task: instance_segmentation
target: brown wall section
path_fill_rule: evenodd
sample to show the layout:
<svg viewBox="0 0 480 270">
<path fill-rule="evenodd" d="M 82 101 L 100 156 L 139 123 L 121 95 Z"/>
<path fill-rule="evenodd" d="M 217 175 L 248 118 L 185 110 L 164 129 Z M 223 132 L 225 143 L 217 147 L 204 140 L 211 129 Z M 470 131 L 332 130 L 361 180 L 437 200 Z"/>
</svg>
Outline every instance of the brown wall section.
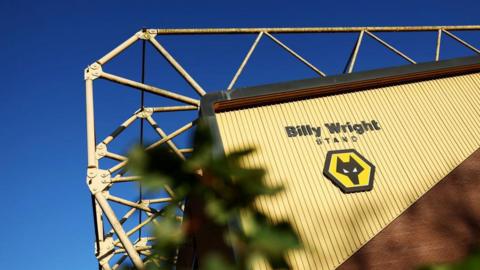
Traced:
<svg viewBox="0 0 480 270">
<path fill-rule="evenodd" d="M 472 249 L 479 246 L 480 242 L 480 149 L 472 155 L 402 214 L 338 268 L 342 270 L 365 269 L 414 269 L 419 265 L 429 263 L 450 262 L 464 258 Z"/>
</svg>

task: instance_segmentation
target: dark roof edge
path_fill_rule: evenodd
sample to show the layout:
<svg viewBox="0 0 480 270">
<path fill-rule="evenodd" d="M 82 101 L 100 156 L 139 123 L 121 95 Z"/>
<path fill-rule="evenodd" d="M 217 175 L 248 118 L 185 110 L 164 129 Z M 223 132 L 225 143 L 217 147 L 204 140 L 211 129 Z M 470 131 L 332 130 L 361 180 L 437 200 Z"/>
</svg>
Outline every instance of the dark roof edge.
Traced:
<svg viewBox="0 0 480 270">
<path fill-rule="evenodd" d="M 414 64 L 388 68 L 345 74 L 309 79 L 299 80 L 242 88 L 235 89 L 229 92 L 224 91 L 208 94 L 202 97 L 201 104 L 202 115 L 213 115 L 215 111 L 215 104 L 221 101 L 236 100 L 245 100 L 244 104 L 260 105 L 259 97 L 264 96 L 278 97 L 283 96 L 293 98 L 302 99 L 302 94 L 298 91 L 304 92 L 303 98 L 308 97 L 308 91 L 312 92 L 312 96 L 314 89 L 328 88 L 330 86 L 347 87 L 354 84 L 360 85 L 363 82 L 378 82 L 380 88 L 382 85 L 382 79 L 386 84 L 386 79 L 397 78 L 400 80 L 403 78 L 409 82 L 417 80 L 428 79 L 428 76 L 435 77 L 450 75 L 449 71 L 456 73 L 466 73 L 473 72 L 480 69 L 480 56 L 474 56 L 454 59 Z M 342 91 L 336 90 L 340 93 L 352 92 L 362 90 L 358 87 L 355 89 Z M 334 93 L 332 89 L 329 91 L 324 91 L 322 95 L 330 95 Z M 239 102 L 231 109 L 239 109 Z M 221 111 L 226 109 L 227 105 L 221 108 L 216 108 Z M 278 98 L 278 103 L 287 101 Z M 474 71 L 464 67 L 468 67 L 473 66 Z M 368 84 L 364 83 L 366 87 L 375 87 Z M 424 74 L 424 76 L 418 76 Z"/>
</svg>

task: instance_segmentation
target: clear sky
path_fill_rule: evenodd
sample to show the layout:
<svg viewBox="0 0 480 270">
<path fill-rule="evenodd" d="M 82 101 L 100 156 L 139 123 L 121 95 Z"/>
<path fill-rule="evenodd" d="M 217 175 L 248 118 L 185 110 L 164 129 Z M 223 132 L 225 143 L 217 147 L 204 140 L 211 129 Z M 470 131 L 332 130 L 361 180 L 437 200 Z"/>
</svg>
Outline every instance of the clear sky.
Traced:
<svg viewBox="0 0 480 270">
<path fill-rule="evenodd" d="M 0 269 L 95 269 L 96 263 L 93 253 L 93 228 L 90 195 L 85 183 L 86 161 L 85 115 L 83 69 L 141 28 L 248 27 L 403 25 L 445 25 L 480 24 L 479 16 L 480 4 L 478 0 L 432 1 L 243 1 L 44 1 L 0 0 L 0 112 L 2 116 L 0 131 L 0 206 Z M 208 90 L 224 89 L 255 36 L 245 36 L 234 39 L 227 38 L 217 44 L 204 37 L 194 41 L 185 37 L 160 39 L 194 77 Z M 310 77 L 314 77 L 314 73 L 307 73 L 303 66 L 287 67 L 291 57 L 264 39 L 238 85 L 248 85 Z M 305 35 L 305 40 L 311 40 L 308 46 L 300 37 L 279 37 L 329 74 L 340 73 L 345 63 L 337 59 L 348 56 L 354 40 L 339 36 L 337 41 Z M 107 100 L 107 94 L 116 96 L 111 86 L 105 86 L 105 92 L 96 93 L 100 105 L 96 106 L 98 133 L 104 135 L 133 111 L 138 101 L 138 93 L 131 90 L 118 90 L 119 97 Z M 158 56 L 151 56 L 147 73 L 147 81 L 185 92 L 185 83 L 171 72 Z M 434 36 L 415 35 L 417 43 L 414 47 L 398 39 L 398 45 L 414 58 L 424 61 L 433 58 Z M 132 55 L 111 63 L 110 70 L 134 79 L 139 79 L 139 47 L 133 46 Z M 358 58 L 364 60 L 371 55 L 372 61 L 360 65 L 359 69 L 405 63 L 391 54 L 374 54 L 373 49 L 376 45 L 370 40 L 366 45 L 368 50 Z M 459 49 L 457 53 L 447 49 L 444 58 L 472 54 L 467 50 Z M 180 118 L 163 122 L 170 131 L 178 127 Z M 463 36 L 471 43 L 480 46 L 480 34 Z M 447 46 L 459 46 L 447 41 Z M 390 35 L 392 43 L 398 38 Z"/>
</svg>

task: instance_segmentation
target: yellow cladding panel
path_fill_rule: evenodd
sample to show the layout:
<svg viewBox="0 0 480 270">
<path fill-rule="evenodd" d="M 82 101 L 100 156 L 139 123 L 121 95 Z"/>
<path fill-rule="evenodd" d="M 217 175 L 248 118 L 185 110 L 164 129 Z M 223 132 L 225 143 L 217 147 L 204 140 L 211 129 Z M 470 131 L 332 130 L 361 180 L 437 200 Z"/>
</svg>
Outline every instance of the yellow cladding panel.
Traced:
<svg viewBox="0 0 480 270">
<path fill-rule="evenodd" d="M 479 147 L 480 137 L 480 74 L 472 74 L 381 88 L 358 92 L 220 113 L 216 115 L 225 151 L 229 152 L 251 146 L 256 147 L 258 151 L 244 161 L 247 166 L 261 166 L 267 169 L 267 182 L 271 185 L 285 185 L 286 191 L 272 198 L 263 198 L 258 201 L 258 206 L 275 220 L 289 219 L 301 237 L 306 247 L 303 251 L 295 251 L 289 254 L 289 260 L 295 269 L 331 269 L 338 266 L 424 194 Z M 362 192 L 345 193 L 323 174 L 328 151 L 354 149 L 375 166 L 373 190 Z M 266 268 L 259 263 L 255 268 L 261 269 Z"/>
</svg>

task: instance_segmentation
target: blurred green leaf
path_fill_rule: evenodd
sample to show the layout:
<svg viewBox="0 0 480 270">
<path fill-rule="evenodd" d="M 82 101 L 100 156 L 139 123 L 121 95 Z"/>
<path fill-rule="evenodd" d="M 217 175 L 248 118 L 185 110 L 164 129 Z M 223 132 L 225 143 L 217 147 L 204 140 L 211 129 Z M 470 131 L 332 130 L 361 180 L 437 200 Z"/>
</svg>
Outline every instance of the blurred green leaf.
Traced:
<svg viewBox="0 0 480 270">
<path fill-rule="evenodd" d="M 209 254 L 205 260 L 205 263 L 202 264 L 201 269 L 210 270 L 220 270 L 218 269 L 227 270 L 234 270 L 237 268 L 236 267 L 232 265 L 227 261 L 220 256 L 220 255 L 213 253 L 214 254 Z"/>
<path fill-rule="evenodd" d="M 475 249 L 469 256 L 463 260 L 459 262 L 448 264 L 440 264 L 420 267 L 419 270 L 476 270 L 480 269 L 480 249 Z"/>
<path fill-rule="evenodd" d="M 184 160 L 179 157 L 170 149 L 165 146 L 159 147 L 146 152 L 139 148 L 131 150 L 129 168 L 142 178 L 143 184 L 152 191 L 159 190 L 166 186 L 171 187 L 172 197 L 172 204 L 163 209 L 162 214 L 155 227 L 156 240 L 154 244 L 155 252 L 149 258 L 147 263 L 148 269 L 172 269 L 178 247 L 182 245 L 188 236 L 188 226 L 182 226 L 177 217 L 177 205 L 185 200 L 191 194 L 203 199 L 204 212 L 212 222 L 225 229 L 224 234 L 225 244 L 234 247 L 237 259 L 234 266 L 216 253 L 209 254 L 202 261 L 202 269 L 248 269 L 255 258 L 260 258 L 269 264 L 275 269 L 289 269 L 285 255 L 291 250 L 301 247 L 300 240 L 290 225 L 286 222 L 275 223 L 256 209 L 255 203 L 260 196 L 272 196 L 282 191 L 282 187 L 270 187 L 265 182 L 265 170 L 261 168 L 249 168 L 242 165 L 242 161 L 254 152 L 254 149 L 246 149 L 225 155 L 215 154 L 213 150 L 213 140 L 206 125 L 200 122 L 197 127 L 193 141 L 194 151 L 188 159 Z M 232 222 L 238 221 L 241 212 L 245 229 L 240 226 L 232 226 Z"/>
</svg>

